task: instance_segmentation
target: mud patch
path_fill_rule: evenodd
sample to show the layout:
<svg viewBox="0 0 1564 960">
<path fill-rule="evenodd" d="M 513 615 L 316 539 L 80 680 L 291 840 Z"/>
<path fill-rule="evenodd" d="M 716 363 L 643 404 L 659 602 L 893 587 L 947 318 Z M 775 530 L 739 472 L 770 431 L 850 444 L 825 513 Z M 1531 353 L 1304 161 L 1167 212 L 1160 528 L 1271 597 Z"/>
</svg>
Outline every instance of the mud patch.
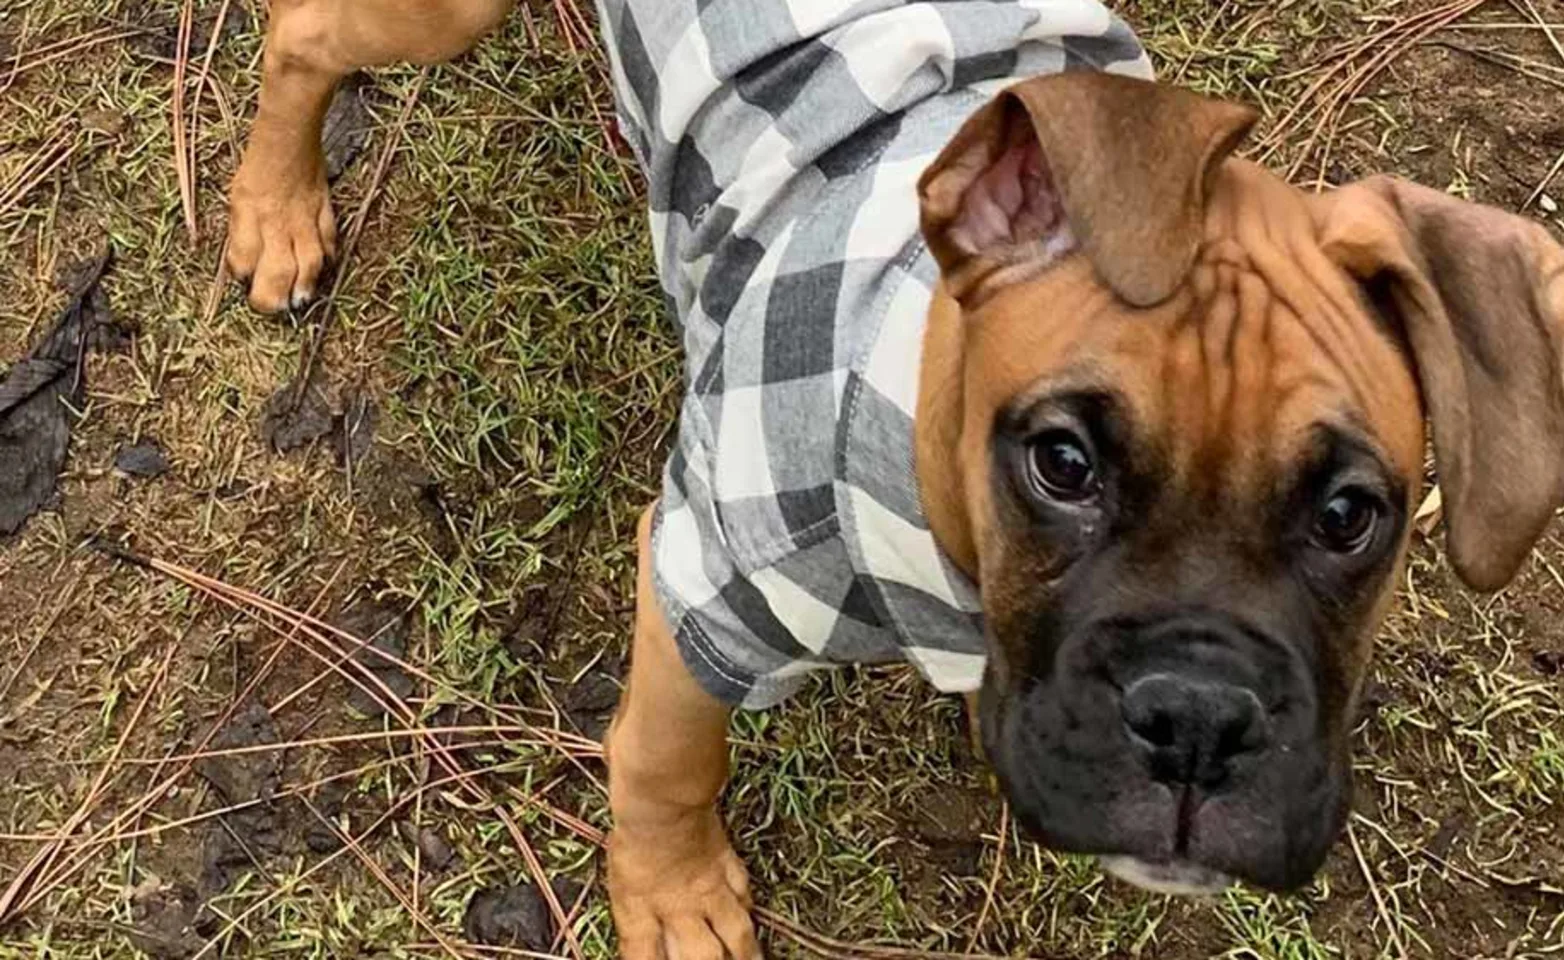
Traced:
<svg viewBox="0 0 1564 960">
<path fill-rule="evenodd" d="M 202 909 L 202 903 L 196 892 L 186 885 L 172 888 L 161 888 L 142 893 L 134 898 L 132 915 L 136 923 L 127 936 L 132 944 L 154 960 L 184 960 L 198 953 L 215 926 L 215 917 Z"/>
<path fill-rule="evenodd" d="M 559 699 L 560 706 L 568 719 L 583 735 L 596 740 L 601 740 L 620 698 L 622 687 L 620 679 L 622 668 L 616 663 L 605 663 L 591 670 L 568 686 Z"/>
<path fill-rule="evenodd" d="M 296 381 L 290 381 L 268 399 L 262 413 L 260 430 L 263 441 L 276 453 L 287 453 L 305 446 L 327 436 L 334 428 L 334 416 L 324 391 L 313 381 L 302 390 Z"/>
<path fill-rule="evenodd" d="M 216 3 L 193 15 L 188 48 L 193 57 L 203 55 L 217 31 L 218 46 L 245 33 L 247 17 L 243 6 L 236 4 L 230 7 L 221 25 L 217 23 L 219 7 Z M 141 24 L 145 32 L 132 41 L 133 47 L 158 58 L 170 61 L 177 57 L 179 48 L 179 20 L 177 15 L 170 14 L 146 20 Z"/>
<path fill-rule="evenodd" d="M 364 602 L 353 607 L 334 623 L 341 630 L 368 643 L 353 652 L 349 660 L 359 666 L 358 677 L 367 680 L 369 691 L 355 684 L 349 695 L 349 704 L 355 712 L 370 717 L 378 717 L 387 713 L 389 707 L 383 701 L 386 689 L 399 700 L 405 700 L 413 691 L 413 679 L 394 662 L 379 653 L 406 660 L 408 641 L 407 618 L 401 609 L 377 602 Z"/>
<path fill-rule="evenodd" d="M 372 397 L 366 390 L 350 389 L 342 393 L 342 411 L 335 430 L 335 443 L 338 465 L 351 472 L 357 464 L 363 463 L 372 450 L 375 430 L 378 419 L 378 408 Z"/>
<path fill-rule="evenodd" d="M 271 801 L 281 779 L 282 755 L 276 750 L 262 750 L 205 758 L 197 764 L 198 773 L 213 787 L 222 806 L 248 805 L 217 817 L 208 826 L 202 849 L 201 892 L 208 898 L 229 888 L 232 883 L 248 871 L 264 871 L 264 860 L 282 850 L 277 812 Z M 213 751 L 269 746 L 280 742 L 273 718 L 263 706 L 253 702 L 237 714 L 214 740 Z"/>
<path fill-rule="evenodd" d="M 436 871 L 444 870 L 454 862 L 456 856 L 453 848 L 443 835 L 437 830 L 428 826 L 420 828 L 407 821 L 400 821 L 397 826 L 398 833 L 418 850 L 422 865 L 427 868 Z"/>
<path fill-rule="evenodd" d="M 479 891 L 470 902 L 463 921 L 464 936 L 472 942 L 495 946 L 509 946 L 542 953 L 550 951 L 556 936 L 556 926 L 545 899 L 533 884 L 518 884 L 512 886 L 487 888 Z M 580 887 L 571 880 L 562 878 L 551 882 L 555 895 L 568 914 L 572 903 L 579 897 Z"/>
<path fill-rule="evenodd" d="M 339 823 L 347 793 L 346 785 L 335 781 L 322 786 L 301 814 L 306 820 L 303 836 L 305 844 L 311 851 L 322 854 L 334 852 L 344 845 L 337 829 L 332 826 Z"/>
<path fill-rule="evenodd" d="M 978 872 L 984 846 L 983 831 L 995 828 L 999 820 L 1001 804 L 997 796 L 980 790 L 951 785 L 936 785 L 913 799 L 917 806 L 906 823 L 911 832 L 927 849 L 927 862 L 944 871 L 969 876 Z"/>
</svg>

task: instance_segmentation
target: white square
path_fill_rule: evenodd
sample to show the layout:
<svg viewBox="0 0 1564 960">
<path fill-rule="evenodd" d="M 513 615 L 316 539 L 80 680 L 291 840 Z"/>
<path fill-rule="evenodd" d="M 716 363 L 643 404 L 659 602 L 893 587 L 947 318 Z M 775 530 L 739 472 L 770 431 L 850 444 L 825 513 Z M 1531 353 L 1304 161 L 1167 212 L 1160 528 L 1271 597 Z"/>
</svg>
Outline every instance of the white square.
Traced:
<svg viewBox="0 0 1564 960">
<path fill-rule="evenodd" d="M 709 53 L 701 23 L 698 18 L 689 25 L 669 52 L 661 66 L 658 78 L 659 119 L 663 140 L 678 144 L 682 139 L 692 117 L 720 87 L 710 64 Z"/>
<path fill-rule="evenodd" d="M 882 325 L 864 369 L 865 381 L 878 392 L 889 399 L 911 419 L 915 419 L 923 342 L 932 295 L 929 289 L 915 277 L 903 273 L 883 316 Z"/>
<path fill-rule="evenodd" d="M 860 545 L 868 573 L 875 578 L 905 585 L 929 594 L 953 607 L 957 606 L 956 598 L 942 572 L 938 548 L 931 533 L 898 517 L 861 489 L 849 487 Z"/>
<path fill-rule="evenodd" d="M 654 547 L 656 574 L 679 601 L 688 607 L 700 607 L 715 597 L 718 591 L 705 574 L 702 561 L 705 552 L 697 524 L 690 508 L 686 506 L 675 509 L 663 509 L 661 522 Z"/>
<path fill-rule="evenodd" d="M 798 171 L 787 158 L 794 145 L 772 124 L 755 139 L 744 158 L 737 176 L 725 192 L 722 202 L 740 212 L 732 228 L 733 233 L 743 234 L 755 217 L 768 210 L 776 197 Z"/>
<path fill-rule="evenodd" d="M 840 611 L 817 599 L 774 568 L 763 568 L 750 575 L 749 579 L 766 599 L 772 612 L 796 641 L 816 654 L 820 654 L 834 631 Z"/>
<path fill-rule="evenodd" d="M 719 500 L 726 501 L 750 497 L 774 497 L 776 493 L 766 449 L 763 425 L 763 398 L 766 388 L 759 386 L 729 387 L 723 394 L 715 457 L 715 488 Z"/>
<path fill-rule="evenodd" d="M 830 37 L 830 44 L 843 58 L 861 92 L 880 109 L 889 110 L 911 76 L 932 61 L 948 65 L 954 60 L 954 44 L 940 14 L 929 5 L 915 4 L 874 13 L 855 21 Z"/>
<path fill-rule="evenodd" d="M 1112 15 L 1106 7 L 1095 0 L 1019 0 L 1018 6 L 1038 12 L 1038 19 L 1023 31 L 1021 40 L 1056 40 L 1062 37 L 1097 37 L 1108 33 L 1112 22 Z"/>
<path fill-rule="evenodd" d="M 876 166 L 870 193 L 864 200 L 854 218 L 845 251 L 846 259 L 889 259 L 901 253 L 909 242 L 918 235 L 919 202 L 917 194 L 917 181 L 934 157 L 933 153 L 902 160 L 881 163 Z"/>
<path fill-rule="evenodd" d="M 957 652 L 925 647 L 909 646 L 904 648 L 906 656 L 935 687 L 944 693 L 965 693 L 980 690 L 986 659 L 985 655 Z"/>
<path fill-rule="evenodd" d="M 812 38 L 833 24 L 842 20 L 857 4 L 859 0 L 785 0 L 797 34 L 800 38 Z"/>
</svg>

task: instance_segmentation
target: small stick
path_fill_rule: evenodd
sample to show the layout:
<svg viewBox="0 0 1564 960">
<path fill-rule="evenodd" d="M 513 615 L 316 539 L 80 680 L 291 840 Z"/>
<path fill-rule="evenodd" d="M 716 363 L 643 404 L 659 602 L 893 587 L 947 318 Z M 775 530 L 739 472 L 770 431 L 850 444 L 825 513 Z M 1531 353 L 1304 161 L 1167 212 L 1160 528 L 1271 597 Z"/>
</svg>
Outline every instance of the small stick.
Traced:
<svg viewBox="0 0 1564 960">
<path fill-rule="evenodd" d="M 997 840 L 996 858 L 985 893 L 985 897 L 966 949 L 969 953 L 977 945 L 982 929 L 993 903 L 996 890 L 1004 864 L 1009 834 L 1010 818 L 1009 804 L 1005 803 L 1002 808 Z"/>
<path fill-rule="evenodd" d="M 359 841 L 344 831 L 335 823 L 321 814 L 308 800 L 302 800 L 303 804 L 318 821 L 327 827 L 336 838 L 359 859 L 375 878 L 409 913 L 416 924 L 433 936 L 447 954 L 453 957 L 461 957 L 455 946 L 417 907 L 392 881 L 378 862 L 364 851 Z M 420 791 L 418 798 L 424 796 Z"/>
<path fill-rule="evenodd" d="M 1564 169 L 1564 152 L 1561 153 L 1547 173 L 1523 203 L 1519 210 L 1524 211 L 1537 201 L 1559 173 Z"/>
<path fill-rule="evenodd" d="M 24 62 L 20 54 L 13 58 L 10 71 L 4 83 L 0 85 L 0 92 L 6 90 L 19 76 L 37 68 L 77 54 L 101 45 L 139 35 L 146 31 L 139 29 L 131 29 L 105 36 L 93 36 L 103 30 L 114 30 L 112 25 L 73 39 L 58 42 L 30 51 L 36 59 Z"/>
<path fill-rule="evenodd" d="M 368 215 L 369 208 L 381 190 L 391 157 L 400 145 L 407 121 L 417 102 L 430 70 L 426 67 L 419 74 L 403 103 L 396 124 L 379 152 L 369 188 L 347 227 L 330 290 L 319 302 L 321 313 L 317 327 L 301 358 L 294 404 L 299 404 L 307 392 L 334 315 L 337 296 L 351 270 L 351 261 Z"/>
<path fill-rule="evenodd" d="M 176 174 L 186 226 L 192 241 L 198 239 L 192 172 L 187 165 L 185 110 L 185 83 L 193 23 L 193 0 L 184 0 L 181 13 L 175 54 L 172 103 L 172 133 Z"/>
<path fill-rule="evenodd" d="M 44 149 L 18 173 L 17 179 L 0 194 L 0 217 L 4 216 L 34 188 L 55 170 L 72 157 L 81 144 L 79 140 L 68 144 L 61 152 L 55 153 L 64 141 L 63 137 Z M 40 164 L 42 169 L 32 173 Z"/>
<path fill-rule="evenodd" d="M 1400 938 L 1394 921 L 1386 907 L 1371 869 L 1367 863 L 1356 835 L 1353 824 L 1349 822 L 1347 831 L 1350 844 L 1361 872 L 1368 886 L 1380 917 L 1386 925 L 1389 936 L 1398 956 L 1404 960 L 1407 956 L 1405 947 Z"/>
<path fill-rule="evenodd" d="M 178 646 L 178 642 L 170 642 L 157 672 L 143 697 L 138 702 L 83 800 L 50 842 L 35 855 L 16 875 L 0 896 L 0 926 L 13 919 L 43 896 L 55 885 L 55 877 L 47 878 L 37 886 L 29 886 L 34 877 L 49 870 L 69 838 L 97 806 L 120 754 L 137 725 L 147 705 L 153 700 L 159 689 Z"/>
</svg>

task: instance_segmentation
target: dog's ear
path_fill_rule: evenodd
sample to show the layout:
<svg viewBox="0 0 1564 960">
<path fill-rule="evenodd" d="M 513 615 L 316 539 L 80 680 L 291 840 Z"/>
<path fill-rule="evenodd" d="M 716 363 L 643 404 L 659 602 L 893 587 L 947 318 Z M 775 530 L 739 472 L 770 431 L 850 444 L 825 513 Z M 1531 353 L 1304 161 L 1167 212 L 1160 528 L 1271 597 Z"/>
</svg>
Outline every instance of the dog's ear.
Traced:
<svg viewBox="0 0 1564 960">
<path fill-rule="evenodd" d="M 1184 279 L 1201 238 L 1203 210 L 1210 176 L 1246 134 L 1256 116 L 1249 108 L 1212 100 L 1175 88 L 1095 71 L 1070 71 L 1013 85 L 969 119 L 919 181 L 922 231 L 944 274 L 947 290 L 967 305 L 1000 283 L 1032 275 L 1075 248 L 1084 251 L 1105 283 L 1130 305 L 1147 306 L 1168 298 Z"/>
<path fill-rule="evenodd" d="M 1448 521 L 1447 549 L 1457 573 L 1474 589 L 1498 589 L 1514 575 L 1564 497 L 1564 379 L 1561 375 L 1561 352 L 1564 348 L 1564 251 L 1541 225 L 1510 214 L 1386 176 L 1351 185 L 1316 200 L 1324 250 L 1364 285 L 1375 305 L 1398 325 L 1413 362 L 1433 434 L 1435 458 Z"/>
</svg>

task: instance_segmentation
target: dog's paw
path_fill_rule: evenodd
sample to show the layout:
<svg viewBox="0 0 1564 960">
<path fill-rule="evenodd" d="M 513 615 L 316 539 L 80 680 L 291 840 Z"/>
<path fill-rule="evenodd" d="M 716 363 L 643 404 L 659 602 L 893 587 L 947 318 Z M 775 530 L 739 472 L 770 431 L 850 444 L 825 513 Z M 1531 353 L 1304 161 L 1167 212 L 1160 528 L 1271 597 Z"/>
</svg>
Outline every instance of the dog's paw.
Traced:
<svg viewBox="0 0 1564 960">
<path fill-rule="evenodd" d="M 226 259 L 228 270 L 236 279 L 249 281 L 249 302 L 256 311 L 271 313 L 303 305 L 313 298 L 325 261 L 335 253 L 336 230 L 325 175 L 319 164 L 280 164 L 247 154 L 230 187 L 229 235 Z"/>
<path fill-rule="evenodd" d="M 620 957 L 632 960 L 763 960 L 750 914 L 752 903 L 745 869 L 729 845 L 715 813 L 692 834 L 682 829 L 673 832 L 682 836 L 638 836 L 616 828 L 608 840 L 608 883 L 612 911 L 620 941 Z"/>
</svg>

